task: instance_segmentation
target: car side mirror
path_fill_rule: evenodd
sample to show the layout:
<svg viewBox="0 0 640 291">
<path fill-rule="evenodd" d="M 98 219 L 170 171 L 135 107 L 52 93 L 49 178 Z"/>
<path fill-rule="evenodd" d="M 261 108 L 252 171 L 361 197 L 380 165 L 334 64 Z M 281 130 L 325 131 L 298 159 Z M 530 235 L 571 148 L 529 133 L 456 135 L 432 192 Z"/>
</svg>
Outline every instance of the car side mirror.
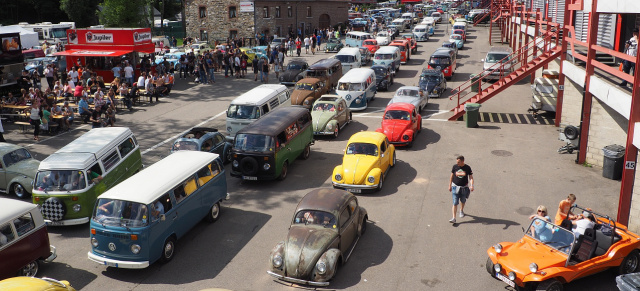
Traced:
<svg viewBox="0 0 640 291">
<path fill-rule="evenodd" d="M 166 218 L 165 214 L 160 214 L 159 217 L 160 221 L 165 221 L 166 219 Z"/>
</svg>

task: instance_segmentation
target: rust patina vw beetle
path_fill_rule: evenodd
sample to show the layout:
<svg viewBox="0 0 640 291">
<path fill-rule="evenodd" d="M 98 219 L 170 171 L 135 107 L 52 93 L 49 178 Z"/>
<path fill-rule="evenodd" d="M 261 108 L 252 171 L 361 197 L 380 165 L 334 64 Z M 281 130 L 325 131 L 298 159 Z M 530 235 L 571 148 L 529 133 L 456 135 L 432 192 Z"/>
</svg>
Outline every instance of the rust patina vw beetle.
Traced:
<svg viewBox="0 0 640 291">
<path fill-rule="evenodd" d="M 359 205 L 356 197 L 348 192 L 336 189 L 317 189 L 308 193 L 299 203 L 296 209 L 286 240 L 277 244 L 270 254 L 270 260 L 271 270 L 266 272 L 281 280 L 294 283 L 316 286 L 327 286 L 334 276 L 338 266 L 348 260 L 360 237 L 366 231 L 367 211 Z"/>
</svg>

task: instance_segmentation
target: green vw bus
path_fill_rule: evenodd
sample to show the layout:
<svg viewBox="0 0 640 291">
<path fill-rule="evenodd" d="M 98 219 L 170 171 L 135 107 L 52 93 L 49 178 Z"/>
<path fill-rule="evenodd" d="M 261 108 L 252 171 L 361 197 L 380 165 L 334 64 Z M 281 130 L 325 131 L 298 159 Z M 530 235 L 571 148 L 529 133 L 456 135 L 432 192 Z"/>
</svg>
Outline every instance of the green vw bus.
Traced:
<svg viewBox="0 0 640 291">
<path fill-rule="evenodd" d="M 87 223 L 90 217 L 97 197 L 104 192 L 131 176 L 142 168 L 141 154 L 136 140 L 129 128 L 117 127 L 93 129 L 59 150 L 41 162 L 33 184 L 33 203 L 38 205 L 48 225 L 73 225 Z"/>
<path fill-rule="evenodd" d="M 246 180 L 264 180 L 277 179 L 282 180 L 286 178 L 289 165 L 299 157 L 306 160 L 310 154 L 310 146 L 314 143 L 311 122 L 311 116 L 306 108 L 299 106 L 280 107 L 244 128 L 237 133 L 232 154 L 232 166 L 231 175 Z"/>
</svg>

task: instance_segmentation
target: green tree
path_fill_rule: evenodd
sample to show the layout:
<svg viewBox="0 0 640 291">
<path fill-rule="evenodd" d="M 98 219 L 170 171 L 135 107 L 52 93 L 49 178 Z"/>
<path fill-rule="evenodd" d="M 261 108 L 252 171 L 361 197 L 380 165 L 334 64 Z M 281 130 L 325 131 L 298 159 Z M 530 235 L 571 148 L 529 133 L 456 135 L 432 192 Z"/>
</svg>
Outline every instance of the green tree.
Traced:
<svg viewBox="0 0 640 291">
<path fill-rule="evenodd" d="M 174 19 L 177 14 L 181 12 L 182 4 L 180 0 L 150 0 L 154 8 L 156 8 L 162 15 L 162 19 Z"/>
<path fill-rule="evenodd" d="M 146 18 L 144 14 L 144 7 L 147 7 L 147 1 L 143 0 L 105 0 L 100 4 L 101 9 L 98 13 L 100 23 L 106 27 L 132 27 L 132 28 L 145 26 Z"/>
<path fill-rule="evenodd" d="M 96 15 L 98 2 L 100 0 L 60 0 L 60 9 L 68 16 L 70 20 L 76 22 L 76 27 L 80 28 L 98 24 Z"/>
</svg>

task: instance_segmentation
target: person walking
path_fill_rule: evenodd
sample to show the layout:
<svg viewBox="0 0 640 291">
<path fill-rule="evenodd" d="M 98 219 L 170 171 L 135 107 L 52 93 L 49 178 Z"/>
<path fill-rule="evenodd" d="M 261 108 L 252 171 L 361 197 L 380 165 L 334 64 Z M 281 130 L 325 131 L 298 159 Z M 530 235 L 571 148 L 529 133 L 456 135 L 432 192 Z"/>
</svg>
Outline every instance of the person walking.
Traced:
<svg viewBox="0 0 640 291">
<path fill-rule="evenodd" d="M 258 76 L 259 72 L 259 67 L 261 60 L 257 59 L 255 59 L 252 61 L 252 65 L 254 74 L 254 81 L 257 81 Z"/>
<path fill-rule="evenodd" d="M 264 83 L 268 83 L 268 82 L 269 64 L 267 60 L 265 58 L 262 65 L 262 69 L 261 73 L 263 77 L 261 78 Z"/>
<path fill-rule="evenodd" d="M 34 140 L 38 141 L 39 139 L 40 126 L 41 122 L 40 120 L 43 116 L 43 113 L 38 102 L 33 102 L 33 103 L 30 108 L 30 124 L 34 126 Z"/>
<path fill-rule="evenodd" d="M 637 57 L 638 41 L 638 35 L 640 30 L 636 27 L 633 31 L 633 35 L 625 44 L 625 54 L 633 57 Z M 635 63 L 630 61 L 624 60 L 623 63 L 623 73 L 629 74 L 632 67 L 636 68 L 635 67 Z M 623 80 L 618 86 L 624 87 L 628 86 L 627 85 L 627 81 Z M 634 74 L 636 73 L 634 70 Z"/>
<path fill-rule="evenodd" d="M 310 38 L 311 47 L 311 51 L 313 55 L 315 55 L 316 45 L 316 37 L 315 35 Z"/>
<path fill-rule="evenodd" d="M 449 190 L 452 194 L 453 202 L 452 211 L 453 217 L 448 221 L 452 223 L 456 223 L 457 206 L 460 204 L 459 218 L 463 218 L 465 215 L 463 210 L 467 199 L 468 199 L 470 192 L 474 190 L 474 184 L 473 173 L 471 167 L 465 163 L 465 159 L 462 155 L 457 157 L 456 164 L 452 167 L 449 185 Z"/>
<path fill-rule="evenodd" d="M 297 56 L 300 57 L 301 51 L 301 43 L 303 42 L 301 42 L 299 37 L 297 38 L 295 43 L 297 52 Z"/>
<path fill-rule="evenodd" d="M 310 39 L 309 36 L 306 36 L 304 39 L 305 50 L 305 54 L 308 54 L 309 50 L 310 43 Z"/>
</svg>

